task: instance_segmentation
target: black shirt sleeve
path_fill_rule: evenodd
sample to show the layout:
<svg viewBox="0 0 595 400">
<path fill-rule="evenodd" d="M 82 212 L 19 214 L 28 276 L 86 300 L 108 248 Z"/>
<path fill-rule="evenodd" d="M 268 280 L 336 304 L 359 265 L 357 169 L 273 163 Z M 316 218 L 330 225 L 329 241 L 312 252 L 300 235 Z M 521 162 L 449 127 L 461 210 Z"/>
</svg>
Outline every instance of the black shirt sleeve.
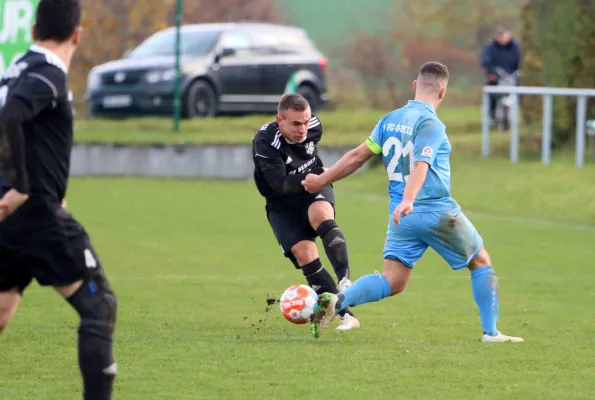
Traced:
<svg viewBox="0 0 595 400">
<path fill-rule="evenodd" d="M 43 65 L 43 66 L 23 72 L 24 76 L 20 77 L 14 86 L 8 88 L 5 103 L 0 111 L 0 166 L 6 183 L 21 193 L 28 193 L 29 188 L 27 174 L 25 155 L 25 141 L 23 131 L 23 123 L 33 118 L 46 108 L 55 105 L 61 90 L 65 85 L 65 78 L 63 72 L 51 65 Z"/>
<path fill-rule="evenodd" d="M 319 120 L 317 116 L 313 115 L 311 118 L 309 125 L 308 134 L 308 139 L 315 143 L 316 145 L 321 140 L 323 131 L 321 121 Z"/>
<path fill-rule="evenodd" d="M 307 174 L 301 174 L 287 175 L 286 170 L 285 162 L 281 154 L 274 148 L 263 140 L 257 140 L 255 143 L 254 155 L 256 166 L 262 171 L 263 177 L 275 195 L 280 196 L 292 195 L 296 194 L 305 193 L 305 190 L 301 183 Z M 321 172 L 319 171 L 311 171 L 314 172 Z"/>
</svg>

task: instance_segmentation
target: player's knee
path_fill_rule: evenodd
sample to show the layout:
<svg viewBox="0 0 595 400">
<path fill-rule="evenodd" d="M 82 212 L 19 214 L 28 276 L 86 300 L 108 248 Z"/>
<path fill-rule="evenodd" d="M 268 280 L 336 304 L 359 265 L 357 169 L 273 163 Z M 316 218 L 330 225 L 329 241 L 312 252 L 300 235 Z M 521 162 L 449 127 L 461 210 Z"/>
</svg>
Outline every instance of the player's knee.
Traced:
<svg viewBox="0 0 595 400">
<path fill-rule="evenodd" d="M 3 315 L 0 315 L 0 334 L 2 334 L 8 325 L 10 318 L 5 318 L 7 317 Z M 1 310 L 0 309 L 0 314 L 1 314 Z"/>
<path fill-rule="evenodd" d="M 407 285 L 409 278 L 411 274 L 411 268 L 408 267 L 401 262 L 395 259 L 386 259 L 384 263 L 383 274 L 388 281 L 390 285 L 391 290 L 390 297 L 400 293 L 404 291 Z"/>
<path fill-rule="evenodd" d="M 323 222 L 335 219 L 334 218 L 334 210 L 330 202 L 324 201 L 315 201 L 310 207 L 308 211 L 308 215 L 310 224 L 314 230 L 317 230 Z"/>
<path fill-rule="evenodd" d="M 0 306 L 0 333 L 1 335 L 8 325 L 9 322 L 12 314 L 8 308 Z"/>
<path fill-rule="evenodd" d="M 295 259 L 299 265 L 304 265 L 309 263 L 313 261 L 318 258 L 318 254 L 316 246 L 314 242 L 308 241 L 300 241 L 291 248 L 291 251 Z"/>
<path fill-rule="evenodd" d="M 389 281 L 391 290 L 390 296 L 393 296 L 403 292 L 405 289 L 407 285 L 407 281 L 393 277 L 390 280 L 387 276 L 387 280 Z"/>
<path fill-rule="evenodd" d="M 485 248 L 482 248 L 478 254 L 472 259 L 471 260 L 467 268 L 472 271 L 473 270 L 487 266 L 491 266 L 491 261 L 490 257 Z"/>
<path fill-rule="evenodd" d="M 95 321 L 104 325 L 113 331 L 115 324 L 118 304 L 117 297 L 110 291 L 100 290 L 94 282 L 84 282 L 74 295 L 68 299 L 70 303 L 77 312 L 83 321 Z"/>
<path fill-rule="evenodd" d="M 17 289 L 7 292 L 0 293 L 0 335 L 6 329 L 16 310 L 20 301 L 20 294 Z"/>
</svg>

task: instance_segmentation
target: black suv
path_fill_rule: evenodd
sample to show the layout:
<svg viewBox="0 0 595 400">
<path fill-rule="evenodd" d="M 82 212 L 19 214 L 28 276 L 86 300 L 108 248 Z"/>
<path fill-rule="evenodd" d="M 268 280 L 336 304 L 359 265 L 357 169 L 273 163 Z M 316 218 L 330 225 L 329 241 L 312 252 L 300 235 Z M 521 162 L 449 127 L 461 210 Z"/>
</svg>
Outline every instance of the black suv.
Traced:
<svg viewBox="0 0 595 400">
<path fill-rule="evenodd" d="M 248 22 L 202 24 L 181 26 L 182 116 L 188 118 L 214 116 L 221 113 L 264 113 L 275 112 L 278 101 L 286 90 L 298 92 L 307 98 L 315 111 L 328 103 L 328 99 L 325 78 L 327 59 L 316 48 L 302 29 L 290 26 Z M 123 58 L 94 67 L 89 73 L 86 98 L 91 114 L 99 116 L 118 116 L 171 114 L 173 109 L 175 70 L 175 28 L 169 28 L 153 34 Z"/>
</svg>

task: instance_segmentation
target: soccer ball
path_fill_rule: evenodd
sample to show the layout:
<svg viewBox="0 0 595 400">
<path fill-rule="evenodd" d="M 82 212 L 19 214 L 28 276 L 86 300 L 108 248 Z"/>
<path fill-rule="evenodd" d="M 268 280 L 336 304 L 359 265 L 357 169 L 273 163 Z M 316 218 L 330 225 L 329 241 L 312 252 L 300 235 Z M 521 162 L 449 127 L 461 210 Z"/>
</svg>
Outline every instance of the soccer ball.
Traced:
<svg viewBox="0 0 595 400">
<path fill-rule="evenodd" d="M 304 324 L 308 322 L 313 312 L 318 299 L 318 296 L 313 289 L 306 285 L 292 285 L 283 293 L 280 299 L 280 310 L 284 317 L 290 322 L 297 324 Z"/>
</svg>

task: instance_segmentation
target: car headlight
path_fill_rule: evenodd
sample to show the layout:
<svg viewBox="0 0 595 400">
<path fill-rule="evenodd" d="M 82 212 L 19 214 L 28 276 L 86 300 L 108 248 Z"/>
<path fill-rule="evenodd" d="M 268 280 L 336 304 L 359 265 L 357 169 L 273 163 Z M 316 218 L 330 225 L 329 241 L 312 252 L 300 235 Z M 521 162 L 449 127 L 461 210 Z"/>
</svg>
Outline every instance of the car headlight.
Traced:
<svg viewBox="0 0 595 400">
<path fill-rule="evenodd" d="M 151 71 L 147 73 L 146 78 L 147 82 L 152 83 L 157 83 L 163 81 L 170 81 L 175 79 L 176 75 L 176 69 L 174 68 L 165 70 Z"/>
</svg>

